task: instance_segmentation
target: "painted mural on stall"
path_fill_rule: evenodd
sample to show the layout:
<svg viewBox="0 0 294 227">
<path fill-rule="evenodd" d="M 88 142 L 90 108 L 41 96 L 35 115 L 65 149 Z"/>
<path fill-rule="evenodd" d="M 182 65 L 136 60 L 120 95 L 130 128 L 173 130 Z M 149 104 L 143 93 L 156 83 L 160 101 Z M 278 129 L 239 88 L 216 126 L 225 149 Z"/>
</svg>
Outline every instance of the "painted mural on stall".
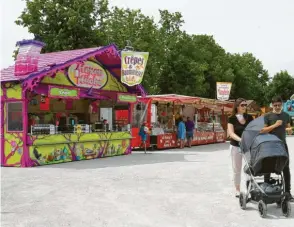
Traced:
<svg viewBox="0 0 294 227">
<path fill-rule="evenodd" d="M 127 88 L 111 74 L 108 70 L 104 70 L 101 66 L 94 62 L 86 61 L 84 67 L 80 68 L 77 72 L 81 72 L 76 74 L 73 70 L 78 67 L 75 63 L 71 67 L 70 65 L 67 76 L 64 72 L 58 72 L 54 78 L 48 76 L 43 79 L 41 83 L 54 84 L 58 85 L 71 86 L 75 84 L 80 87 L 91 87 L 107 91 L 127 92 Z M 88 76 L 85 76 L 85 72 L 89 74 Z M 80 77 L 80 81 L 76 78 Z M 92 84 L 88 84 L 91 82 Z"/>
<path fill-rule="evenodd" d="M 3 128 L 4 133 L 4 137 L 2 142 L 4 143 L 4 149 L 3 158 L 2 162 L 4 166 L 21 166 L 21 162 L 25 160 L 22 159 L 23 155 L 23 133 L 21 132 L 8 132 L 7 129 L 7 102 L 5 102 L 5 100 L 10 99 L 10 100 L 14 99 L 16 100 L 21 99 L 22 91 L 20 84 L 18 84 L 6 83 L 1 90 L 2 96 L 4 102 L 2 108 L 3 106 L 3 119 L 1 127 Z"/>
<path fill-rule="evenodd" d="M 130 147 L 130 143 L 131 137 L 130 133 L 126 132 L 109 132 L 105 133 L 101 132 L 102 133 L 90 133 L 50 135 L 42 135 L 30 136 L 30 141 L 31 145 L 29 150 L 31 159 L 38 163 L 38 165 L 42 165 L 75 161 L 92 159 L 120 155 L 128 154 L 131 152 Z"/>
</svg>

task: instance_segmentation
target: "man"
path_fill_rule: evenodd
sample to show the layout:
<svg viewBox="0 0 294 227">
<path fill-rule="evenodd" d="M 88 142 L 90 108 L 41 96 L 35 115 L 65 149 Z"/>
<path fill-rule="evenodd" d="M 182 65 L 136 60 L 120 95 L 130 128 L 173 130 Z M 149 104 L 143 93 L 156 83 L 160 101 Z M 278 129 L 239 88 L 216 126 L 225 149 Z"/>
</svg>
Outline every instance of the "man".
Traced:
<svg viewBox="0 0 294 227">
<path fill-rule="evenodd" d="M 191 148 L 193 138 L 195 125 L 193 121 L 189 118 L 191 117 L 187 117 L 186 126 L 187 134 L 188 146 Z"/>
<path fill-rule="evenodd" d="M 292 129 L 290 124 L 291 122 L 290 117 L 288 113 L 282 111 L 283 107 L 283 101 L 281 97 L 276 97 L 272 99 L 272 103 L 273 111 L 269 113 L 268 113 L 264 116 L 265 126 L 261 131 L 261 133 L 270 133 L 277 136 L 278 138 L 284 142 L 287 151 L 289 154 L 288 147 L 286 141 L 286 134 L 287 132 L 290 136 L 292 133 Z M 292 196 L 290 192 L 291 190 L 291 176 L 290 174 L 289 161 L 283 171 L 285 182 L 285 190 L 288 195 L 290 200 L 294 201 Z M 265 182 L 269 182 L 270 177 L 270 173 L 269 175 L 265 175 L 264 178 Z"/>
</svg>

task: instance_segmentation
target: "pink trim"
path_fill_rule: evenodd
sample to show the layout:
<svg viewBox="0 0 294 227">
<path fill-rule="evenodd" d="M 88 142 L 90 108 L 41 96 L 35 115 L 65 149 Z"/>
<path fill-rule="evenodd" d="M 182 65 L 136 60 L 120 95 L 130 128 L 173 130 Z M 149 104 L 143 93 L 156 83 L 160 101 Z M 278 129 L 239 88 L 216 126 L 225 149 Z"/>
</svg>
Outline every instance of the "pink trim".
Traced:
<svg viewBox="0 0 294 227">
<path fill-rule="evenodd" d="M 64 63 L 57 64 L 53 66 L 48 69 L 44 69 L 41 71 L 34 73 L 30 74 L 23 82 L 24 91 L 29 90 L 33 90 L 41 81 L 44 77 L 51 74 L 53 75 L 57 73 L 59 71 L 71 66 L 71 65 L 76 63 L 85 61 L 91 57 L 93 57 L 102 52 L 106 50 L 114 48 L 113 44 L 90 52 L 86 54 L 70 60 Z"/>
<path fill-rule="evenodd" d="M 48 88 L 48 97 L 53 98 L 69 99 L 80 99 L 80 89 L 78 88 L 74 88 L 67 86 L 57 86 L 49 85 Z M 52 88 L 65 89 L 71 90 L 75 90 L 77 91 L 77 95 L 76 97 L 68 96 L 70 97 L 62 96 L 52 96 L 50 95 L 50 91 Z"/>
<path fill-rule="evenodd" d="M 32 167 L 33 165 L 34 164 L 30 162 L 29 151 L 27 144 L 27 140 L 28 124 L 28 101 L 26 95 L 26 91 L 23 91 L 22 94 L 22 98 L 24 98 L 27 100 L 24 100 L 22 104 L 23 104 L 23 141 L 23 153 L 21 159 L 21 167 Z"/>
<path fill-rule="evenodd" d="M 5 127 L 4 110 L 5 103 L 2 100 L 1 102 L 1 113 L 2 111 L 1 118 L 1 165 L 5 164 L 4 163 L 5 155 L 5 142 L 4 127 Z"/>
</svg>

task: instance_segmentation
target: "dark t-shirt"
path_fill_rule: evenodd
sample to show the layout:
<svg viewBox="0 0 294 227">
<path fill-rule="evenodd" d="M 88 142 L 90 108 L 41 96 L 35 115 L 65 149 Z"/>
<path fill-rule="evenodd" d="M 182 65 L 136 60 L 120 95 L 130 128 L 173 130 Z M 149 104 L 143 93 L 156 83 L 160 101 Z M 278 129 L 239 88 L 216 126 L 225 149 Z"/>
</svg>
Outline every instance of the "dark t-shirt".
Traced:
<svg viewBox="0 0 294 227">
<path fill-rule="evenodd" d="M 271 131 L 270 133 L 277 136 L 277 137 L 285 143 L 286 143 L 286 131 L 287 125 L 291 122 L 290 117 L 290 116 L 288 113 L 282 112 L 280 114 L 276 114 L 276 113 L 271 112 L 266 114 L 265 115 L 264 117 L 265 125 L 270 126 L 275 124 L 277 120 L 282 120 L 283 122 L 284 123 L 280 126 Z"/>
<path fill-rule="evenodd" d="M 253 117 L 252 116 L 248 114 L 245 114 L 243 115 L 246 121 L 245 124 L 241 124 L 235 115 L 230 117 L 229 116 L 228 122 L 234 126 L 234 133 L 240 137 L 241 137 L 244 130 L 247 126 L 253 119 Z M 239 147 L 240 146 L 238 141 L 233 140 L 231 137 L 230 142 L 231 145 Z"/>
</svg>

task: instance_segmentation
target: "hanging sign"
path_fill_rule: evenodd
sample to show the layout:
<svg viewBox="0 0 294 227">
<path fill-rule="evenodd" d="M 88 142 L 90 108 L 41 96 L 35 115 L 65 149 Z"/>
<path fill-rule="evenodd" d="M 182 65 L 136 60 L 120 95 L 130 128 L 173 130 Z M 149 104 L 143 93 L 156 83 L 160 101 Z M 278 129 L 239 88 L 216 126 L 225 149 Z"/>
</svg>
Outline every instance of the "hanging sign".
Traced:
<svg viewBox="0 0 294 227">
<path fill-rule="evenodd" d="M 76 86 L 85 88 L 89 88 L 100 89 L 106 85 L 108 79 L 107 72 L 98 64 L 90 61 L 86 61 L 82 63 L 76 63 L 70 66 L 68 70 L 68 77 L 71 82 Z"/>
<path fill-rule="evenodd" d="M 78 99 L 79 97 L 79 93 L 78 89 L 70 88 L 72 89 L 57 87 L 53 86 L 49 86 L 49 91 L 48 96 L 52 98 L 65 98 Z"/>
<path fill-rule="evenodd" d="M 131 103 L 136 103 L 137 101 L 137 97 L 136 95 L 124 94 L 119 93 L 118 95 L 117 93 L 117 100 L 118 102 Z"/>
<path fill-rule="evenodd" d="M 230 82 L 217 82 L 216 86 L 217 88 L 217 99 L 223 101 L 229 100 L 230 94 L 232 83 Z"/>
<path fill-rule="evenodd" d="M 143 77 L 148 59 L 150 53 L 146 52 L 140 52 L 126 51 L 122 51 L 121 54 L 121 82 L 129 86 L 134 86 L 142 83 Z"/>
</svg>

